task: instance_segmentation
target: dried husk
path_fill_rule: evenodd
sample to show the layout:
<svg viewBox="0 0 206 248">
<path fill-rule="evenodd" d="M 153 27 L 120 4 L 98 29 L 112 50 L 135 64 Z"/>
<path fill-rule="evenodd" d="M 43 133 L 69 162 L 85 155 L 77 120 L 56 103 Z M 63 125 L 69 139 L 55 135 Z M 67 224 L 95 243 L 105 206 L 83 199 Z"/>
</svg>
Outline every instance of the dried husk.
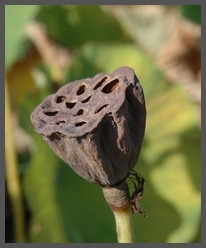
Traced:
<svg viewBox="0 0 206 248">
<path fill-rule="evenodd" d="M 124 66 L 117 69 L 112 74 L 100 73 L 93 78 L 87 78 L 82 80 L 78 80 L 65 85 L 58 90 L 56 94 L 50 95 L 35 109 L 31 115 L 31 120 L 37 132 L 41 134 L 43 138 L 54 152 L 80 176 L 91 182 L 97 183 L 104 187 L 113 187 L 122 183 L 127 177 L 130 171 L 135 165 L 138 159 L 141 148 L 145 130 L 146 112 L 144 96 L 142 88 L 132 68 Z"/>
</svg>

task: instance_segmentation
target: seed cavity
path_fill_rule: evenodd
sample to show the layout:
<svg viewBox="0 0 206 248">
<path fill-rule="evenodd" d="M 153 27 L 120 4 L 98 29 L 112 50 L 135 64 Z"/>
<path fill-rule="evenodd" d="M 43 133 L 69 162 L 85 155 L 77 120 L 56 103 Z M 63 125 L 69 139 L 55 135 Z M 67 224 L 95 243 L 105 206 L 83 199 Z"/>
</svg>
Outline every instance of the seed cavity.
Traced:
<svg viewBox="0 0 206 248">
<path fill-rule="evenodd" d="M 77 114 L 78 116 L 83 114 L 85 112 L 83 111 L 85 110 L 81 109 L 77 112 L 76 116 Z"/>
<path fill-rule="evenodd" d="M 59 141 L 61 140 L 60 134 L 59 136 L 59 133 L 52 133 L 49 137 L 49 139 L 52 141 L 56 141 L 54 140 Z"/>
<path fill-rule="evenodd" d="M 60 111 L 55 111 L 51 112 L 43 112 L 45 115 L 50 116 L 54 116 Z"/>
<path fill-rule="evenodd" d="M 90 95 L 89 97 L 81 101 L 83 103 L 85 103 L 89 101 L 91 97 Z"/>
<path fill-rule="evenodd" d="M 108 77 L 104 77 L 94 88 L 94 90 L 95 90 L 103 85 L 107 78 Z"/>
<path fill-rule="evenodd" d="M 119 82 L 119 81 L 120 80 L 116 79 L 112 81 L 105 86 L 104 87 L 102 90 L 103 93 L 108 94 L 114 91 L 117 86 Z"/>
<path fill-rule="evenodd" d="M 64 121 L 60 121 L 55 124 L 60 125 L 61 125 L 66 122 Z"/>
<path fill-rule="evenodd" d="M 81 85 L 78 90 L 77 93 L 77 95 L 80 95 L 84 93 L 86 89 L 86 85 Z"/>
<path fill-rule="evenodd" d="M 58 96 L 56 100 L 57 103 L 60 103 L 66 100 L 68 98 L 65 96 Z"/>
<path fill-rule="evenodd" d="M 99 112 L 103 109 L 109 105 L 110 104 L 106 104 L 100 107 L 100 108 L 95 111 L 95 114 Z"/>
<path fill-rule="evenodd" d="M 70 109 L 71 109 L 75 106 L 76 102 L 71 103 L 73 102 L 66 102 L 66 107 Z"/>
<path fill-rule="evenodd" d="M 75 123 L 75 126 L 78 127 L 83 125 L 87 123 L 84 121 L 81 122 L 79 122 Z"/>
</svg>

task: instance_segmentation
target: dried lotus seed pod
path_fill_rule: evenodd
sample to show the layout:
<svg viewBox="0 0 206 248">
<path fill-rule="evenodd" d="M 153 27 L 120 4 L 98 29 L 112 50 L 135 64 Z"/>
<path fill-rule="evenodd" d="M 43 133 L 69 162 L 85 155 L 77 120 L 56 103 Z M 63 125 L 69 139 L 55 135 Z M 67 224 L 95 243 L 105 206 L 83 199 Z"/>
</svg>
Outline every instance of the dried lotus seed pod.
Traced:
<svg viewBox="0 0 206 248">
<path fill-rule="evenodd" d="M 35 109 L 31 115 L 31 120 L 36 130 L 43 138 L 54 152 L 80 176 L 91 182 L 96 183 L 104 187 L 113 187 L 123 183 L 135 165 L 138 159 L 145 131 L 146 111 L 143 90 L 135 74 L 133 69 L 125 66 L 117 69 L 111 74 L 100 73 L 93 77 L 75 81 L 67 84 L 62 87 L 54 94 L 49 96 Z"/>
</svg>

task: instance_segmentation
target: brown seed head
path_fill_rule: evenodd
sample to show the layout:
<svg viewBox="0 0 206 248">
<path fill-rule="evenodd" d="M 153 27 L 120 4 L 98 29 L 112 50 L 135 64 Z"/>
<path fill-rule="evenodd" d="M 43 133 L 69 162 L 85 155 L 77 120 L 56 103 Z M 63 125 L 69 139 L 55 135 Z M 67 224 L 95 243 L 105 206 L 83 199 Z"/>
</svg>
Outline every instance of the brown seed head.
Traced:
<svg viewBox="0 0 206 248">
<path fill-rule="evenodd" d="M 102 186 L 109 187 L 117 185 L 123 182 L 127 177 L 130 171 L 136 164 L 141 148 L 145 130 L 146 115 L 146 111 L 143 90 L 135 74 L 133 69 L 125 66 L 116 70 L 111 74 L 100 73 L 93 77 L 75 81 L 64 86 L 59 89 L 56 94 L 50 95 L 35 109 L 31 115 L 31 121 L 35 128 L 36 132 L 40 133 L 53 151 L 79 175 L 91 182 L 97 183 Z"/>
</svg>

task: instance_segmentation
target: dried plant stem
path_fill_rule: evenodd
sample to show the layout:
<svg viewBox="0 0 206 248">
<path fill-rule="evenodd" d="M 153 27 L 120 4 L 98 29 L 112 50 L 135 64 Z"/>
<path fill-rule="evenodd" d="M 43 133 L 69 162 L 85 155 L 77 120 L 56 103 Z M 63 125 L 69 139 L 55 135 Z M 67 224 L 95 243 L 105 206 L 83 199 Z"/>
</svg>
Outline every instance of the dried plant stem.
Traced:
<svg viewBox="0 0 206 248">
<path fill-rule="evenodd" d="M 8 191 L 11 201 L 12 208 L 13 214 L 14 231 L 15 237 L 15 242 L 20 243 L 26 242 L 25 241 L 24 210 L 22 200 L 22 196 L 19 177 L 18 175 L 17 160 L 14 144 L 14 138 L 12 121 L 11 110 L 8 92 L 7 83 L 5 85 L 5 138 L 6 136 L 5 144 L 5 148 L 6 170 L 6 179 Z"/>
<path fill-rule="evenodd" d="M 114 215 L 115 218 L 117 235 L 118 243 L 134 243 L 134 234 L 133 225 L 132 221 L 131 212 L 130 208 L 128 208 L 122 211 L 113 211 Z"/>
</svg>

